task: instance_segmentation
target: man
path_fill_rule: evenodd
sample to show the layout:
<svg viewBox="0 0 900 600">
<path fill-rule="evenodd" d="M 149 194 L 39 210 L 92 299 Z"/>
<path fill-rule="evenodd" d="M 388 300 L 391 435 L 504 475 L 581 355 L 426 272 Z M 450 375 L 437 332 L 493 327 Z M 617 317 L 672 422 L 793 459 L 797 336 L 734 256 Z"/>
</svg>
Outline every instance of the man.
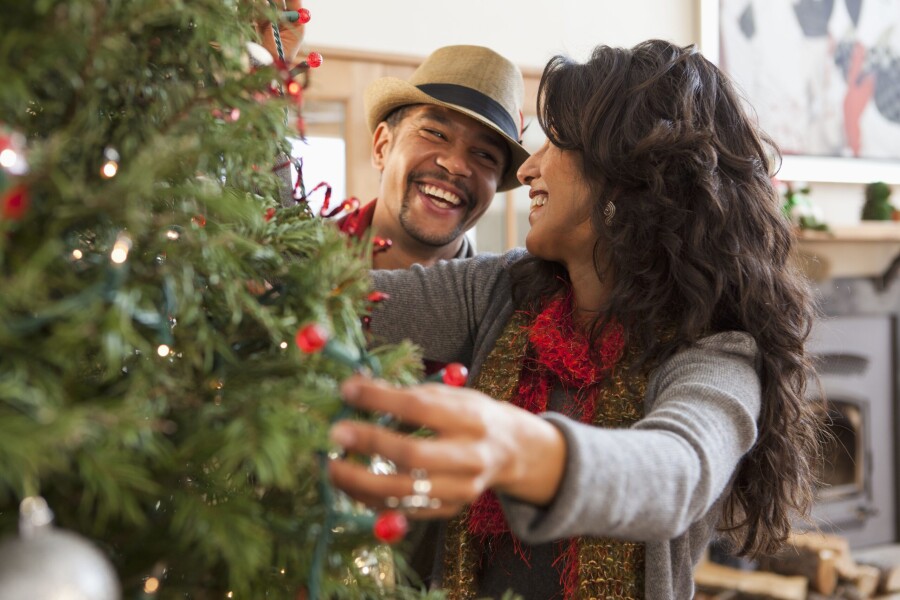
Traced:
<svg viewBox="0 0 900 600">
<path fill-rule="evenodd" d="M 391 240 L 391 249 L 373 254 L 375 269 L 404 269 L 416 263 L 427 266 L 440 260 L 471 256 L 475 253 L 465 234 L 486 211 L 495 193 L 517 187 L 516 170 L 528 156 L 521 143 L 524 85 L 521 73 L 514 64 L 486 47 L 462 45 L 442 47 L 430 55 L 407 81 L 389 77 L 376 80 L 366 90 L 364 100 L 367 123 L 373 133 L 372 164 L 382 175 L 377 199 L 339 222 L 342 231 L 361 237 L 371 228 L 376 236 Z"/>
</svg>

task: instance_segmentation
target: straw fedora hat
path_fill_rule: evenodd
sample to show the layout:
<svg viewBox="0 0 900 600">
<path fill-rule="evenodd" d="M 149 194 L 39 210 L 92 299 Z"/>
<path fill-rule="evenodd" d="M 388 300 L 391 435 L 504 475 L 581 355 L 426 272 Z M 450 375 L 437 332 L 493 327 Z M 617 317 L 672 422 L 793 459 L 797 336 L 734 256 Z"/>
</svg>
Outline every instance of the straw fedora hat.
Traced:
<svg viewBox="0 0 900 600">
<path fill-rule="evenodd" d="M 499 134 L 510 148 L 510 163 L 499 184 L 498 191 L 504 191 L 519 186 L 515 171 L 530 156 L 521 144 L 524 85 L 522 75 L 518 67 L 492 50 L 481 46 L 457 45 L 439 48 L 426 58 L 407 81 L 391 77 L 381 78 L 369 85 L 364 94 L 364 105 L 367 123 L 371 132 L 394 110 L 404 105 L 421 104 L 433 104 L 454 110 L 470 117 Z"/>
</svg>

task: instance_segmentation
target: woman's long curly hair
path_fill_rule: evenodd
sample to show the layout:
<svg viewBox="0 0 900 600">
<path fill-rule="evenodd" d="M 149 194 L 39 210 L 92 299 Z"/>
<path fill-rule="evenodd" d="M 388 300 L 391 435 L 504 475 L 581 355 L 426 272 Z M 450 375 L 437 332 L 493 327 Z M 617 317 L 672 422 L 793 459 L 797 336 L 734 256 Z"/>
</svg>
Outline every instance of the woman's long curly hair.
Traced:
<svg viewBox="0 0 900 600">
<path fill-rule="evenodd" d="M 654 39 L 628 49 L 599 46 L 584 65 L 558 55 L 547 64 L 539 87 L 539 120 L 553 145 L 579 153 L 583 172 L 596 198 L 590 219 L 597 236 L 593 254 L 598 277 L 611 283 L 608 310 L 592 324 L 595 337 L 611 319 L 623 325 L 627 342 L 644 349 L 635 368 L 646 370 L 715 331 L 738 330 L 747 332 L 757 341 L 762 400 L 757 442 L 741 462 L 724 509 L 722 527 L 738 554 L 753 556 L 774 551 L 787 539 L 794 515 L 807 515 L 813 500 L 821 432 L 821 404 L 806 398 L 807 380 L 813 375 L 804 347 L 816 311 L 808 285 L 791 258 L 795 248 L 792 228 L 781 212 L 780 199 L 772 184 L 768 166 L 780 158 L 774 146 L 747 115 L 728 77 L 692 47 L 683 47 Z M 513 270 L 514 296 L 519 306 L 538 310 L 543 299 L 563 292 L 568 278 L 563 266 L 533 257 L 519 263 Z M 616 212 L 607 225 L 604 210 L 611 201 Z"/>
</svg>

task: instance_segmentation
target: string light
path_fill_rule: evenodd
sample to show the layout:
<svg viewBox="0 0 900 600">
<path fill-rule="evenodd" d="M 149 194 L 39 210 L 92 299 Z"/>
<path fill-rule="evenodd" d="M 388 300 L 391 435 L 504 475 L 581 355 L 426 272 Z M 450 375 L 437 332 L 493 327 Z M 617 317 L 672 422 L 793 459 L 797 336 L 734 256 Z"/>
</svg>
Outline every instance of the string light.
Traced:
<svg viewBox="0 0 900 600">
<path fill-rule="evenodd" d="M 4 148 L 0 153 L 0 165 L 4 168 L 9 169 L 13 167 L 18 160 L 18 153 L 11 148 Z"/>
<path fill-rule="evenodd" d="M 24 136 L 16 132 L 11 133 L 13 134 L 5 135 L 0 134 L 0 167 L 15 175 L 25 175 L 28 171 L 28 167 L 25 157 L 24 149 L 25 145 L 25 140 Z"/>
<path fill-rule="evenodd" d="M 169 229 L 166 234 L 167 239 L 174 241 L 179 239 L 180 235 L 178 231 L 174 229 Z"/>
<path fill-rule="evenodd" d="M 154 594 L 159 590 L 160 584 L 159 580 L 155 577 L 149 577 L 145 582 L 143 589 L 144 593 L 150 594 Z"/>
<path fill-rule="evenodd" d="M 285 349 L 288 347 L 288 343 L 287 342 L 283 342 L 279 345 L 281 349 Z"/>
<path fill-rule="evenodd" d="M 119 167 L 119 160 L 120 158 L 118 153 L 113 147 L 107 147 L 104 151 L 104 155 L 105 161 L 102 166 L 100 172 L 102 177 L 109 179 L 113 178 L 117 174 Z"/>
<path fill-rule="evenodd" d="M 168 356 L 171 351 L 170 347 L 169 346 L 165 344 L 160 344 L 157 349 L 157 353 L 160 357 L 164 357 Z"/>
<path fill-rule="evenodd" d="M 79 249 L 74 249 L 71 254 L 74 260 L 81 260 L 83 257 L 83 252 Z"/>
<path fill-rule="evenodd" d="M 113 178 L 117 174 L 118 168 L 118 164 L 112 161 L 108 161 L 104 163 L 101 169 L 101 174 L 104 178 L 109 179 Z"/>
<path fill-rule="evenodd" d="M 130 239 L 127 235 L 121 234 L 116 238 L 110 257 L 112 261 L 117 264 L 121 264 L 126 261 L 132 244 Z"/>
</svg>

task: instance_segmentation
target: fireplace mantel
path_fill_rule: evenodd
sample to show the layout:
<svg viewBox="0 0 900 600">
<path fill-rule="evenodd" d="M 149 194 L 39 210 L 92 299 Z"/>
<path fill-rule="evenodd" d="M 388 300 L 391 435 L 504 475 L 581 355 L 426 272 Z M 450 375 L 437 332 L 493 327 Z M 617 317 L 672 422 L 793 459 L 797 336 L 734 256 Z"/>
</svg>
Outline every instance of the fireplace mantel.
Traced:
<svg viewBox="0 0 900 600">
<path fill-rule="evenodd" d="M 806 230 L 798 232 L 799 246 L 803 267 L 813 280 L 820 281 L 831 278 L 846 277 L 870 277 L 882 279 L 884 284 L 888 284 L 900 266 L 900 222 L 886 222 L 872 221 L 850 226 L 836 226 L 825 232 Z"/>
</svg>

